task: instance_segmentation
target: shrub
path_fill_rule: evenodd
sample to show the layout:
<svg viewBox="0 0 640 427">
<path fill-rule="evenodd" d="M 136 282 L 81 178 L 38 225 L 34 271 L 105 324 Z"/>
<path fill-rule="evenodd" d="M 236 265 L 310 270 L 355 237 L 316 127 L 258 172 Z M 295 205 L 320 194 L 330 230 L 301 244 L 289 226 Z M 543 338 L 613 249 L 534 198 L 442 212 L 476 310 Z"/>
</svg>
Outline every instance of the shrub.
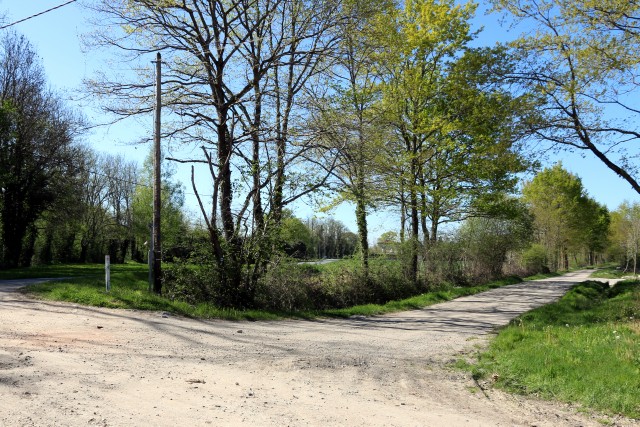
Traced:
<svg viewBox="0 0 640 427">
<path fill-rule="evenodd" d="M 549 269 L 546 265 L 546 250 L 542 245 L 538 244 L 533 244 L 522 253 L 522 263 L 526 270 L 527 274 L 531 275 L 541 273 L 548 273 Z"/>
<path fill-rule="evenodd" d="M 304 282 L 313 281 L 314 276 L 317 276 L 318 271 L 314 266 L 280 262 L 274 264 L 269 268 L 264 276 L 259 279 L 256 291 L 256 306 L 265 309 L 287 311 L 293 311 L 299 309 L 310 309 L 312 305 L 308 287 Z"/>
<path fill-rule="evenodd" d="M 405 278 L 400 261 L 376 260 L 370 263 L 369 274 L 365 275 L 363 270 L 357 261 L 346 260 L 318 268 L 314 265 L 297 264 L 286 261 L 272 264 L 265 275 L 259 281 L 256 296 L 256 305 L 261 308 L 284 311 L 307 310 L 319 310 L 335 308 L 343 308 L 355 305 L 372 303 L 383 304 L 389 301 L 409 297 L 419 293 L 418 289 Z"/>
<path fill-rule="evenodd" d="M 212 302 L 218 300 L 219 284 L 219 279 L 216 267 L 212 265 L 194 265 L 180 260 L 164 270 L 163 281 L 163 295 L 172 300 L 183 301 L 193 305 L 202 302 Z"/>
<path fill-rule="evenodd" d="M 424 258 L 425 284 L 431 287 L 436 286 L 442 283 L 451 283 L 464 284 L 468 282 L 468 278 L 465 272 L 462 252 L 462 245 L 457 241 L 441 241 L 432 243 L 425 251 Z"/>
</svg>

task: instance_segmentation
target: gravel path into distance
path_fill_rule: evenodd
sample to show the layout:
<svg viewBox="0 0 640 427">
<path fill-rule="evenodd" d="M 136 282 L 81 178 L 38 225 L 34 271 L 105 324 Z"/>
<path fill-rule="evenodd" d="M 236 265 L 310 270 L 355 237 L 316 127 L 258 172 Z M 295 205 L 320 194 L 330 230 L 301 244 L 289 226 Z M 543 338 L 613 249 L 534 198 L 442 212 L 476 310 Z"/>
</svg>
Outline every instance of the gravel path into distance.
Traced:
<svg viewBox="0 0 640 427">
<path fill-rule="evenodd" d="M 530 400 L 494 391 L 482 392 L 468 375 L 448 368 L 447 364 L 484 346 L 495 330 L 518 314 L 561 297 L 571 285 L 587 278 L 588 270 L 556 278 L 517 284 L 419 310 L 374 317 L 337 320 L 254 322 L 201 321 L 152 312 L 106 309 L 34 300 L 14 291 L 28 281 L 0 281 L 0 426 L 383 426 L 584 426 L 601 424 L 565 405 Z M 618 425 L 633 425 L 629 420 L 611 420 Z"/>
</svg>

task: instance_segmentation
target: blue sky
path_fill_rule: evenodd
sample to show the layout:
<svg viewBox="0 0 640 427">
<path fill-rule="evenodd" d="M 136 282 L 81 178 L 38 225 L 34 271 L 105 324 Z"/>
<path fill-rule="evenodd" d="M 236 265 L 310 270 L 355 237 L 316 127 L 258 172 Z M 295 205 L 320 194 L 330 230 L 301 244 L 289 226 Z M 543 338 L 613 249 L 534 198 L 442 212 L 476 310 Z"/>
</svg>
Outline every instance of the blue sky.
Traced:
<svg viewBox="0 0 640 427">
<path fill-rule="evenodd" d="M 87 12 L 76 2 L 46 14 L 16 25 L 12 28 L 27 37 L 37 50 L 51 85 L 56 90 L 73 105 L 78 106 L 89 119 L 100 120 L 100 111 L 87 107 L 92 104 L 91 99 L 86 99 L 81 103 L 77 101 L 79 89 L 83 78 L 91 78 L 95 70 L 106 66 L 97 52 L 82 52 L 80 36 L 92 32 L 86 18 Z M 614 210 L 623 200 L 640 201 L 640 196 L 624 181 L 590 155 L 583 159 L 579 154 L 561 153 L 549 156 L 546 162 L 550 164 L 561 160 L 565 168 L 580 176 L 590 196 Z M 88 143 L 98 151 L 123 154 L 129 159 L 136 160 L 141 164 L 150 149 L 147 145 L 141 146 L 131 146 L 131 142 L 139 139 L 142 134 L 152 132 L 151 118 L 147 121 L 137 121 L 96 129 L 85 137 Z M 0 12 L 5 14 L 5 22 L 12 22 L 40 12 L 66 2 L 66 0 L 0 0 Z M 515 36 L 500 27 L 496 16 L 486 16 L 480 10 L 475 25 L 483 25 L 485 29 L 478 42 L 488 44 Z M 390 219 L 389 213 L 379 213 L 370 218 L 371 236 L 374 240 L 384 231 L 397 229 L 398 220 Z M 352 230 L 356 229 L 351 207 L 343 206 L 332 212 L 333 216 L 342 221 Z M 177 178 L 186 185 L 190 182 L 189 167 L 179 167 Z M 295 213 L 302 218 L 313 214 L 311 207 L 300 206 Z M 195 197 L 187 194 L 187 208 L 197 216 Z M 202 180 L 202 185 L 206 187 L 206 180 Z M 188 185 L 187 192 L 192 191 Z M 202 193 L 208 192 L 203 188 Z"/>
</svg>

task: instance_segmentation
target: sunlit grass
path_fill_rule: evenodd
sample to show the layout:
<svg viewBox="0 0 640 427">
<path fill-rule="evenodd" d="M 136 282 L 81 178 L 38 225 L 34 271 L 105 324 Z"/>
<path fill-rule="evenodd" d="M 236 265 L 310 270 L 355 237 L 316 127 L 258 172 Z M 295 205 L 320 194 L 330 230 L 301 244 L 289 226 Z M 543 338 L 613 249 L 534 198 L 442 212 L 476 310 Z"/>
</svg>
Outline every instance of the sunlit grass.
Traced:
<svg viewBox="0 0 640 427">
<path fill-rule="evenodd" d="M 361 305 L 340 309 L 330 309 L 314 312 L 317 316 L 334 317 L 348 317 L 356 315 L 370 316 L 401 311 L 412 310 L 443 302 L 448 301 L 464 296 L 472 295 L 492 289 L 521 282 L 521 279 L 514 277 L 510 277 L 496 281 L 483 285 L 468 287 L 453 287 L 449 289 L 429 292 L 420 295 L 405 299 L 393 301 L 381 305 L 377 304 L 371 304 Z"/>
<path fill-rule="evenodd" d="M 609 266 L 611 267 L 600 268 L 593 272 L 590 276 L 592 278 L 617 279 L 626 277 L 633 276 L 633 271 L 626 271 L 618 266 Z"/>
<path fill-rule="evenodd" d="M 530 276 L 524 278 L 523 280 L 536 280 L 550 278 L 557 277 L 562 275 L 562 273 L 558 272 L 551 272 L 549 273 L 540 273 Z"/>
<path fill-rule="evenodd" d="M 628 417 L 640 418 L 640 304 L 640 287 L 637 282 L 624 282 L 611 289 L 593 282 L 588 282 L 574 288 L 558 302 L 536 309 L 517 318 L 497 336 L 486 353 L 482 354 L 479 363 L 472 368 L 476 376 L 497 379 L 495 385 L 510 391 L 581 404 L 585 407 L 611 414 L 622 414 Z"/>
</svg>

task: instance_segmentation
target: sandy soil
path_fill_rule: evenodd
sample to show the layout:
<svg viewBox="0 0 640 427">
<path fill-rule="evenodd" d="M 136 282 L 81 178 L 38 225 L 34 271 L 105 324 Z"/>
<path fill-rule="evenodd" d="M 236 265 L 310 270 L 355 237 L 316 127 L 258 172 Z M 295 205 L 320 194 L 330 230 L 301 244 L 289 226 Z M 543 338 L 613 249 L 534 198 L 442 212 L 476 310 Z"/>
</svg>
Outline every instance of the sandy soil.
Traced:
<svg viewBox="0 0 640 427">
<path fill-rule="evenodd" d="M 492 390 L 481 390 L 468 375 L 448 368 L 446 364 L 485 345 L 496 327 L 505 324 L 516 315 L 561 296 L 571 284 L 584 279 L 588 272 L 578 272 L 560 279 L 527 282 L 419 310 L 378 317 L 341 320 L 258 322 L 197 321 L 160 313 L 104 309 L 32 300 L 13 291 L 26 283 L 17 281 L 0 283 L 0 426 L 208 426 L 365 426 L 599 426 L 600 415 L 585 415 L 566 405 L 523 399 Z M 608 418 L 614 425 L 639 425 L 630 420 Z"/>
</svg>

